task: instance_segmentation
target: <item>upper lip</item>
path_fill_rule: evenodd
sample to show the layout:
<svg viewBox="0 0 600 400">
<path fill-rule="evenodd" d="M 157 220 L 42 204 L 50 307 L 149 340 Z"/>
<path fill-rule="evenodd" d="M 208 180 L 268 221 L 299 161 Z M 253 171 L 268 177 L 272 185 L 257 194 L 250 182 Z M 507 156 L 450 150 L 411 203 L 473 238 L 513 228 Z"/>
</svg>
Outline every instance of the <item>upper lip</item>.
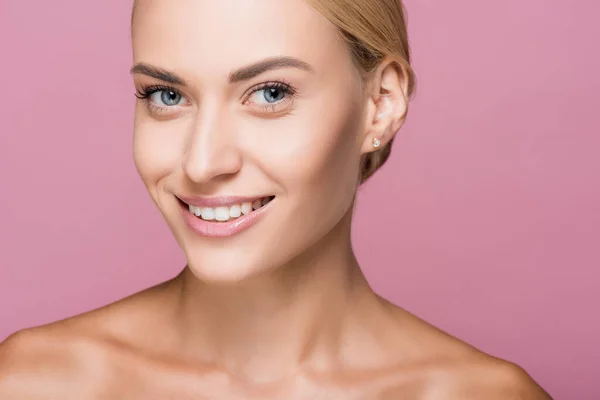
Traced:
<svg viewBox="0 0 600 400">
<path fill-rule="evenodd" d="M 209 208 L 224 207 L 228 207 L 245 203 L 251 203 L 257 200 L 260 200 L 266 197 L 272 197 L 268 195 L 262 196 L 245 197 L 239 196 L 229 196 L 209 197 L 193 196 L 185 197 L 181 196 L 177 196 L 180 200 L 189 205 L 197 207 L 205 207 Z"/>
</svg>

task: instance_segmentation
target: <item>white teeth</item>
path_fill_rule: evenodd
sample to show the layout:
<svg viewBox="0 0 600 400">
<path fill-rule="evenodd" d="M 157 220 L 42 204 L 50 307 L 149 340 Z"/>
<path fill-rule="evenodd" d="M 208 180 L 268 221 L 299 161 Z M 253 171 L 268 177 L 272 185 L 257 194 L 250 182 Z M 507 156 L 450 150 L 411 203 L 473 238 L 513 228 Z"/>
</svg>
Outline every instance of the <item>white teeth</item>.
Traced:
<svg viewBox="0 0 600 400">
<path fill-rule="evenodd" d="M 215 210 L 210 208 L 202 208 L 201 211 L 202 209 L 201 215 L 202 219 L 207 220 L 214 220 L 215 218 Z"/>
<path fill-rule="evenodd" d="M 242 213 L 240 205 L 234 205 L 229 208 L 229 216 L 232 218 L 236 218 L 240 217 Z"/>
<path fill-rule="evenodd" d="M 227 207 L 217 207 L 215 210 L 215 216 L 217 221 L 226 221 L 230 218 L 229 213 L 229 208 Z"/>
<path fill-rule="evenodd" d="M 243 215 L 248 215 L 254 210 L 258 209 L 272 200 L 272 198 L 263 198 L 250 203 L 249 202 L 229 207 L 206 208 L 189 205 L 189 211 L 196 216 L 208 221 L 216 220 L 222 222 L 229 221 L 227 220 L 238 218 Z"/>
<path fill-rule="evenodd" d="M 241 212 L 245 215 L 246 215 L 252 212 L 253 208 L 252 203 L 243 203 L 241 206 Z"/>
<path fill-rule="evenodd" d="M 193 215 L 200 216 L 201 214 L 201 208 L 189 205 L 189 209 L 190 213 L 195 214 Z"/>
</svg>

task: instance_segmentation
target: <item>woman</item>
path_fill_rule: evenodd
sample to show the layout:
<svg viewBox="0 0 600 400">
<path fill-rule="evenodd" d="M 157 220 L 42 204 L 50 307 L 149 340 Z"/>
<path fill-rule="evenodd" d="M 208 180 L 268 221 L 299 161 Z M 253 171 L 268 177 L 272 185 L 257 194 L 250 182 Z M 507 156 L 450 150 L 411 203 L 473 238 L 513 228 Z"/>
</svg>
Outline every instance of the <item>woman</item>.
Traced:
<svg viewBox="0 0 600 400">
<path fill-rule="evenodd" d="M 7 399 L 430 399 L 548 399 L 548 395 L 515 365 L 487 356 L 377 296 L 368 285 L 351 250 L 350 231 L 356 188 L 380 167 L 389 155 L 392 140 L 405 118 L 414 84 L 403 12 L 397 0 L 263 0 L 247 1 L 145 0 L 135 5 L 132 27 L 134 61 L 132 72 L 138 99 L 135 112 L 134 158 L 139 174 L 186 256 L 187 266 L 176 278 L 103 308 L 61 322 L 15 334 L 0 349 L 0 398 Z"/>
</svg>

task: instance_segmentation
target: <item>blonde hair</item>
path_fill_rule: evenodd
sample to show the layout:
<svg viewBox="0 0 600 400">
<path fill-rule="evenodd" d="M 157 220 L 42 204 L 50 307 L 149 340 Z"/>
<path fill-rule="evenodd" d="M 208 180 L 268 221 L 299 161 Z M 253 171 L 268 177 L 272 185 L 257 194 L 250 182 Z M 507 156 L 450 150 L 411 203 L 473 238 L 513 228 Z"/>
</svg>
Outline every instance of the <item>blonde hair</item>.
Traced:
<svg viewBox="0 0 600 400">
<path fill-rule="evenodd" d="M 386 57 L 395 61 L 400 65 L 405 76 L 406 89 L 405 98 L 407 105 L 414 92 L 415 84 L 415 75 L 410 63 L 410 51 L 404 6 L 401 0 L 306 0 L 311 7 L 322 15 L 338 28 L 342 38 L 349 47 L 353 61 L 364 80 L 369 77 Z M 365 155 L 361 161 L 360 176 L 361 184 L 374 174 L 385 162 L 389 158 L 393 137 L 383 148 Z M 132 21 L 138 0 L 134 0 Z M 406 112 L 402 118 L 406 118 Z"/>
<path fill-rule="evenodd" d="M 405 99 L 408 103 L 414 92 L 415 86 L 415 76 L 410 63 L 410 48 L 408 38 L 405 10 L 401 0 L 306 0 L 310 6 L 326 18 L 340 30 L 343 40 L 348 44 L 354 63 L 363 77 L 368 78 L 386 57 L 397 62 L 403 70 L 406 86 Z M 384 147 L 379 150 L 369 153 L 363 158 L 360 173 L 360 183 L 364 182 L 370 177 L 385 163 L 391 152 L 392 139 Z M 406 112 L 402 118 L 406 118 Z"/>
</svg>

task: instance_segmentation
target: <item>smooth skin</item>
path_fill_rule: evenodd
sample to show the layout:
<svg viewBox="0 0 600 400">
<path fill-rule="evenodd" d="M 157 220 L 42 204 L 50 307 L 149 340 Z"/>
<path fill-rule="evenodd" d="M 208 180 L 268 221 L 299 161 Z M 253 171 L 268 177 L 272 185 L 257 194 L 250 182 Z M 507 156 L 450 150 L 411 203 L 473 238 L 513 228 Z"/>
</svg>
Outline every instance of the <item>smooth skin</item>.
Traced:
<svg viewBox="0 0 600 400">
<path fill-rule="evenodd" d="M 174 279 L 105 307 L 67 320 L 15 333 L 0 346 L 0 398 L 4 400 L 37 399 L 287 399 L 487 399 L 547 399 L 551 398 L 518 366 L 487 355 L 450 336 L 376 295 L 367 283 L 351 250 L 350 231 L 361 156 L 373 149 L 372 140 L 377 137 L 384 146 L 401 126 L 407 106 L 403 69 L 387 58 L 367 80 L 363 82 L 334 26 L 301 0 L 214 1 L 210 0 L 142 0 L 136 9 L 132 30 L 134 57 L 133 79 L 139 98 L 135 109 L 134 158 L 139 174 L 186 256 L 189 265 Z M 276 195 L 265 218 L 249 229 L 227 239 L 198 236 L 184 224 L 177 196 Z"/>
</svg>

